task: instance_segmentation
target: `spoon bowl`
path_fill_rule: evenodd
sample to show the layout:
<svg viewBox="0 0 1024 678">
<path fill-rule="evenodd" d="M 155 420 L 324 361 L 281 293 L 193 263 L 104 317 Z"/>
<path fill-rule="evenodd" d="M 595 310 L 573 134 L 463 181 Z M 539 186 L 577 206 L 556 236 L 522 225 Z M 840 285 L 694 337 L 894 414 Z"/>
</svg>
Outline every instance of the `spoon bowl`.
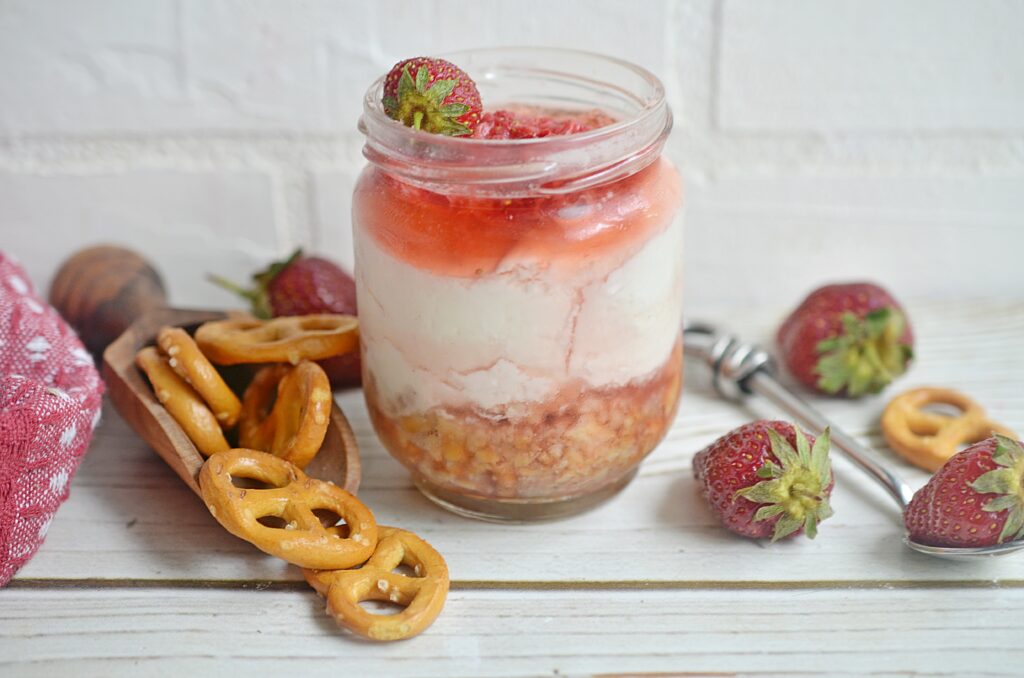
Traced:
<svg viewBox="0 0 1024 678">
<path fill-rule="evenodd" d="M 143 347 L 154 344 L 161 327 L 170 325 L 190 330 L 207 321 L 223 319 L 229 315 L 220 312 L 161 308 L 144 313 L 117 339 L 106 348 L 103 355 L 103 372 L 111 400 L 121 415 L 129 424 L 196 494 L 200 493 L 198 475 L 204 460 L 193 443 L 157 399 L 149 384 L 135 365 L 135 354 Z M 360 462 L 356 440 L 348 421 L 337 404 L 333 402 L 330 420 L 321 450 L 305 470 L 308 475 L 331 482 L 355 494 L 360 482 Z M 225 377 L 234 390 L 240 392 L 251 378 L 254 370 L 245 367 L 226 371 Z"/>
<path fill-rule="evenodd" d="M 992 558 L 1011 554 L 1024 548 L 1024 540 L 1017 540 L 995 545 L 979 547 L 946 547 L 921 544 L 913 541 L 906 535 L 903 540 L 906 546 L 914 550 L 931 556 L 958 561 L 972 561 L 985 557 Z"/>
</svg>

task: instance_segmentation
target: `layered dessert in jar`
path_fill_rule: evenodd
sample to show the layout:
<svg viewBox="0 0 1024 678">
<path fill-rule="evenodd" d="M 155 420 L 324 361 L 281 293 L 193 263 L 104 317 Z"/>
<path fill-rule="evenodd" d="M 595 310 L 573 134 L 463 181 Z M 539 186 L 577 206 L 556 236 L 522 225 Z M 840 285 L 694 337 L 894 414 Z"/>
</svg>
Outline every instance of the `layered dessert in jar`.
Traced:
<svg viewBox="0 0 1024 678">
<path fill-rule="evenodd" d="M 375 429 L 386 448 L 410 470 L 418 486 L 431 498 L 460 512 L 497 519 L 524 520 L 559 516 L 582 510 L 620 489 L 664 435 L 675 414 L 681 385 L 682 234 L 680 179 L 673 165 L 659 154 L 671 121 L 658 81 L 641 69 L 601 57 L 561 51 L 564 80 L 578 86 L 580 63 L 626 72 L 622 77 L 640 90 L 634 100 L 610 105 L 596 93 L 586 102 L 573 89 L 575 109 L 545 95 L 531 95 L 523 64 L 550 55 L 547 50 L 490 50 L 461 55 L 499 82 L 511 61 L 521 96 L 493 112 L 479 111 L 468 134 L 441 136 L 403 127 L 379 111 L 379 89 L 371 89 L 363 122 L 370 162 L 357 183 L 353 206 L 365 397 Z"/>
</svg>

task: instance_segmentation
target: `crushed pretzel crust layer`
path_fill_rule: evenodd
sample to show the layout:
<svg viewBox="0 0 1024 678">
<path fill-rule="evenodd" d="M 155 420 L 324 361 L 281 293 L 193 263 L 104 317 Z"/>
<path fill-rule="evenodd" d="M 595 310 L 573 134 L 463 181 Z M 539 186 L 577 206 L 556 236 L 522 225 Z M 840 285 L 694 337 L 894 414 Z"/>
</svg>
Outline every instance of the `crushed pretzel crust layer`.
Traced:
<svg viewBox="0 0 1024 678">
<path fill-rule="evenodd" d="M 437 407 L 421 412 L 395 418 L 383 414 L 372 374 L 363 375 L 367 405 L 375 428 L 385 447 L 413 473 L 449 491 L 483 498 L 548 500 L 586 495 L 615 482 L 634 469 L 660 442 L 675 417 L 682 379 L 682 343 L 677 341 L 667 361 L 649 377 L 618 387 L 590 388 L 578 383 L 564 385 L 557 395 L 543 402 L 510 404 L 508 409 L 516 416 L 498 417 L 464 408 Z"/>
</svg>

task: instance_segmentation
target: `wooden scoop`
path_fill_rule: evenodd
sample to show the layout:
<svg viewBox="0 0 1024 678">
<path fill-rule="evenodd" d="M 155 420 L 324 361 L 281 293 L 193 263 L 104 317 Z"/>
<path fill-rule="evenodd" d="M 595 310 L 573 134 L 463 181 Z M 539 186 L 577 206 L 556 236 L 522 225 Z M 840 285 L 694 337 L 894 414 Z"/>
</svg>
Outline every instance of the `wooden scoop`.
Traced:
<svg viewBox="0 0 1024 678">
<path fill-rule="evenodd" d="M 205 460 L 182 429 L 157 400 L 149 384 L 135 365 L 135 355 L 143 347 L 154 344 L 160 328 L 168 325 L 192 329 L 202 323 L 227 317 L 225 313 L 162 308 L 146 312 L 105 349 L 103 356 L 103 373 L 111 398 L 119 412 L 131 426 L 174 470 L 195 493 L 200 493 L 197 477 Z M 360 481 L 360 462 L 355 437 L 345 416 L 335 402 L 332 407 L 331 419 L 321 450 L 305 470 L 309 476 L 329 481 L 355 494 Z M 227 377 L 233 388 L 241 389 L 252 375 L 243 371 Z"/>
</svg>

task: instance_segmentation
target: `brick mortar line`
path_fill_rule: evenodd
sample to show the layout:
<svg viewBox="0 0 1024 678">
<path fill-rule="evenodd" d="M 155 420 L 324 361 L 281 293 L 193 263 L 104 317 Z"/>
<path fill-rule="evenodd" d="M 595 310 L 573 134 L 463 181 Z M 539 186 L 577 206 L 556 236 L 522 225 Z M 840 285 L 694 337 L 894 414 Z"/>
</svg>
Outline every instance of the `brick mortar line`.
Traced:
<svg viewBox="0 0 1024 678">
<path fill-rule="evenodd" d="M 32 174 L 94 174 L 145 169 L 162 169 L 199 172 L 225 172 L 258 171 L 284 178 L 290 173 L 296 177 L 319 171 L 357 171 L 364 164 L 357 150 L 362 140 L 340 139 L 332 142 L 267 140 L 154 138 L 128 141 L 72 141 L 12 144 L 0 141 L 0 172 Z M 758 138 L 735 143 L 731 140 L 704 142 L 679 134 L 665 152 L 687 171 L 705 172 L 742 171 L 787 175 L 795 173 L 794 163 L 799 163 L 799 174 L 820 171 L 841 171 L 883 175 L 994 174 L 1024 170 L 1024 137 L 948 144 L 903 139 L 906 144 L 895 148 L 890 142 L 877 140 L 868 144 L 838 145 L 824 140 L 785 141 L 775 138 Z"/>
</svg>

